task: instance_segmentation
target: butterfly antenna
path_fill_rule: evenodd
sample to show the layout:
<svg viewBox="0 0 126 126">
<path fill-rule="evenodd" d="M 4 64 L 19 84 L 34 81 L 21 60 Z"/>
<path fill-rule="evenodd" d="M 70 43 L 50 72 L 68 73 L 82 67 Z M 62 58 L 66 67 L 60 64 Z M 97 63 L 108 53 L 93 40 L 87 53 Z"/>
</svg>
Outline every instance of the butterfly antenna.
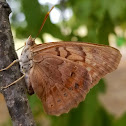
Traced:
<svg viewBox="0 0 126 126">
<path fill-rule="evenodd" d="M 41 31 L 48 17 L 50 13 L 54 7 L 54 5 L 46 15 L 44 19 L 38 32 L 35 38 L 33 39 L 35 40 L 37 38 Z M 22 46 L 15 51 L 17 51 L 24 47 L 26 45 Z"/>
<path fill-rule="evenodd" d="M 54 7 L 54 5 L 46 15 L 44 19 L 38 32 L 35 38 L 33 39 L 35 40 L 37 38 L 41 31 L 48 17 L 50 13 Z"/>
<path fill-rule="evenodd" d="M 15 51 L 17 51 L 24 47 L 26 45 L 24 45 L 20 47 Z"/>
</svg>

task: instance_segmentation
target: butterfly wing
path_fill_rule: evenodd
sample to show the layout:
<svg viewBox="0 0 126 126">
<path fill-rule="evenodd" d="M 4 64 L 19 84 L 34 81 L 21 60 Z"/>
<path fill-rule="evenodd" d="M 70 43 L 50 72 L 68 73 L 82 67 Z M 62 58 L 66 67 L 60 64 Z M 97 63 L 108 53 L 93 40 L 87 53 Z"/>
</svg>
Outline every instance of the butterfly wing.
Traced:
<svg viewBox="0 0 126 126">
<path fill-rule="evenodd" d="M 30 81 L 35 92 L 41 100 L 43 104 L 44 109 L 46 112 L 47 113 L 51 115 L 59 115 L 65 113 L 66 113 L 72 108 L 76 107 L 85 97 L 87 93 L 91 87 L 92 79 L 85 67 L 78 64 L 69 60 L 51 54 L 49 55 L 48 53 L 47 53 L 40 54 L 36 54 L 33 59 L 34 64 L 33 65 L 32 69 L 30 71 Z"/>
<path fill-rule="evenodd" d="M 116 49 L 112 47 L 104 45 L 94 44 L 86 43 L 68 42 L 55 42 L 57 43 L 53 43 L 41 44 L 37 45 L 30 49 L 34 53 L 49 53 L 49 55 L 52 54 L 66 59 L 77 63 L 78 64 L 86 68 L 91 76 L 92 78 L 92 85 L 98 84 L 96 83 L 104 76 L 108 73 L 109 73 L 115 70 L 120 62 L 121 56 L 120 52 Z"/>
<path fill-rule="evenodd" d="M 37 45 L 30 49 L 34 55 L 33 58 L 33 63 L 34 63 L 33 67 L 30 72 L 30 80 L 32 84 L 32 86 L 34 90 L 40 99 L 42 100 L 45 111 L 49 114 L 54 115 L 59 115 L 63 113 L 66 113 L 71 109 L 77 106 L 85 97 L 87 93 L 90 89 L 92 87 L 105 75 L 110 72 L 111 72 L 116 69 L 119 63 L 121 56 L 120 52 L 116 49 L 108 46 L 104 46 L 92 44 L 82 43 L 74 43 L 67 42 L 69 43 L 64 43 L 60 42 L 62 43 L 56 43 Z"/>
</svg>

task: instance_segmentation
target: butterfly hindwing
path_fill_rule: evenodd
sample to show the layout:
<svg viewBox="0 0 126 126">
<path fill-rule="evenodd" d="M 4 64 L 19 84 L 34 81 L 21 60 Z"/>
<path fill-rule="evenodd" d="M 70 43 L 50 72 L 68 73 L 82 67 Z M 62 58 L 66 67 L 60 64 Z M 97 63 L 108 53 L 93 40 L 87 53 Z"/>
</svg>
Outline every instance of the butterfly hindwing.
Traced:
<svg viewBox="0 0 126 126">
<path fill-rule="evenodd" d="M 33 88 L 35 92 L 42 101 L 45 110 L 48 114 L 55 115 L 59 115 L 63 113 L 66 113 L 71 109 L 77 106 L 85 97 L 90 88 L 91 88 L 92 78 L 91 78 L 89 73 L 84 66 L 82 66 L 74 62 L 68 60 L 61 57 L 55 56 L 51 54 L 49 56 L 48 53 L 44 53 L 42 54 L 37 54 L 35 55 L 33 60 L 34 64 L 33 67 L 30 72 L 30 80 Z"/>
</svg>

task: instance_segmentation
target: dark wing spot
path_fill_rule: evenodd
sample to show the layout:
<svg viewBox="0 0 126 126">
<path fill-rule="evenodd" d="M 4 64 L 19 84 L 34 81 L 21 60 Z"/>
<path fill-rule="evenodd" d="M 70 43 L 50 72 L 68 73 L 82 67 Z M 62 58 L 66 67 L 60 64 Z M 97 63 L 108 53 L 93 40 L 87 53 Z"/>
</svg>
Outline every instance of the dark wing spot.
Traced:
<svg viewBox="0 0 126 126">
<path fill-rule="evenodd" d="M 72 71 L 70 76 L 73 77 L 75 76 L 75 73 L 73 72 Z"/>
<path fill-rule="evenodd" d="M 67 97 L 67 93 L 64 93 L 64 96 Z"/>
<path fill-rule="evenodd" d="M 73 90 L 73 88 L 71 87 L 67 88 L 70 90 Z"/>
<path fill-rule="evenodd" d="M 61 56 L 60 55 L 59 47 L 56 47 L 55 51 L 57 52 L 57 56 Z"/>
<path fill-rule="evenodd" d="M 78 89 L 79 88 L 79 84 L 77 83 L 75 83 L 75 89 Z"/>
<path fill-rule="evenodd" d="M 84 52 L 82 47 L 80 45 L 79 48 L 80 52 L 81 51 L 84 62 L 85 62 L 86 53 Z"/>
<path fill-rule="evenodd" d="M 57 102 L 61 102 L 60 98 L 58 101 L 57 99 Z"/>
<path fill-rule="evenodd" d="M 56 92 L 57 88 L 55 86 L 53 89 L 53 92 Z"/>
<path fill-rule="evenodd" d="M 72 54 L 66 49 L 66 48 L 65 46 L 64 49 L 67 53 L 68 54 L 64 57 L 67 58 Z"/>
</svg>

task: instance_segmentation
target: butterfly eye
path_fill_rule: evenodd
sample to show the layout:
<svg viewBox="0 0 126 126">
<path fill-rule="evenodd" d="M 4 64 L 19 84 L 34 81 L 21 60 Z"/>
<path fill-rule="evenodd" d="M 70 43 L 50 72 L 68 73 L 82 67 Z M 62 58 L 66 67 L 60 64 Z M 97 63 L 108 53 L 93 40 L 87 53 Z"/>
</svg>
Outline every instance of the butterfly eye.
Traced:
<svg viewBox="0 0 126 126">
<path fill-rule="evenodd" d="M 26 44 L 31 46 L 35 44 L 35 41 L 31 40 L 27 42 L 28 43 Z"/>
</svg>

